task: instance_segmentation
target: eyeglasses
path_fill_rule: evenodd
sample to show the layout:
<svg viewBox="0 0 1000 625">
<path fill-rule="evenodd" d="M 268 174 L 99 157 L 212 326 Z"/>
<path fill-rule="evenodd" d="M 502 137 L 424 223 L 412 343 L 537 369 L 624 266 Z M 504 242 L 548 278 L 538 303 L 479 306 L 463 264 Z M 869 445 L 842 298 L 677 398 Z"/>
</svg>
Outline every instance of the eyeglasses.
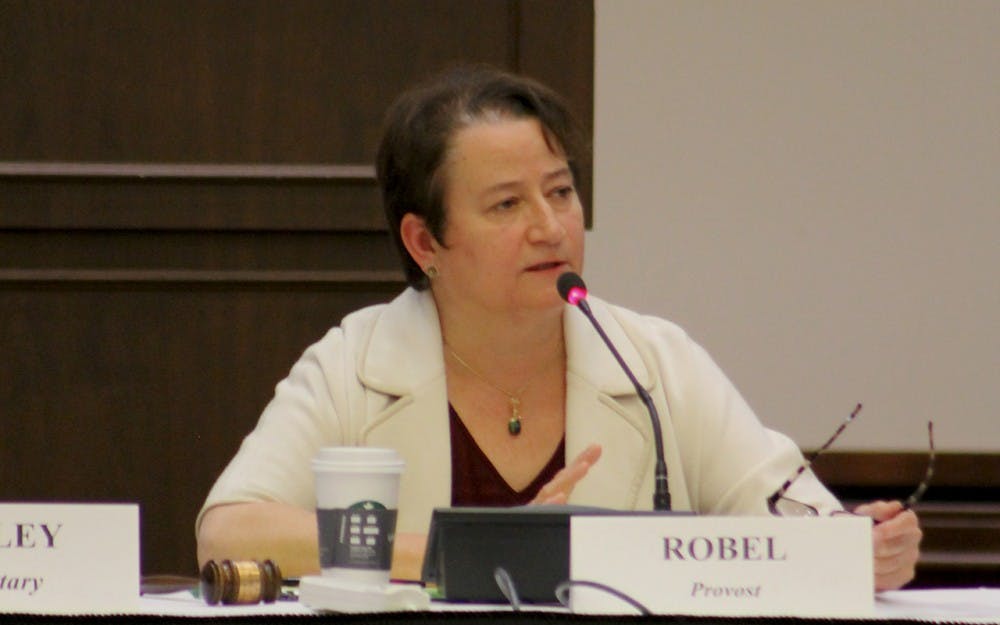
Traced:
<svg viewBox="0 0 1000 625">
<path fill-rule="evenodd" d="M 814 506 L 786 497 L 787 492 L 793 484 L 805 471 L 809 469 L 818 456 L 828 449 L 860 412 L 862 406 L 860 402 L 833 434 L 822 446 L 812 453 L 790 478 L 783 483 L 767 500 L 767 507 L 771 514 L 778 516 L 818 516 L 819 512 Z M 934 474 L 935 460 L 935 453 L 933 435 L 933 421 L 928 421 L 928 437 L 929 443 L 928 462 L 924 478 L 909 497 L 903 502 L 903 510 L 909 509 L 918 503 L 925 493 Z"/>
</svg>

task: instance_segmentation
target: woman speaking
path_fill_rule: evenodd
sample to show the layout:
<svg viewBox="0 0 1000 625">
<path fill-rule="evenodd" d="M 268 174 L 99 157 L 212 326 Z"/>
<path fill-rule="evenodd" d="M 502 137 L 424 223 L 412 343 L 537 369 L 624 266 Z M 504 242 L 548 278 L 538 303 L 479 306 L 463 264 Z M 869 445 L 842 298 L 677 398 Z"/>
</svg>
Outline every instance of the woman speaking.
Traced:
<svg viewBox="0 0 1000 625">
<path fill-rule="evenodd" d="M 389 110 L 377 158 L 377 174 L 389 228 L 399 249 L 409 287 L 392 302 L 353 312 L 301 356 L 209 494 L 197 522 L 199 562 L 221 558 L 272 558 L 291 576 L 318 571 L 314 484 L 310 462 L 320 447 L 352 445 L 396 448 L 406 462 L 400 494 L 393 576 L 417 578 L 433 507 L 569 503 L 629 510 L 650 509 L 653 495 L 654 440 L 649 414 L 632 384 L 583 315 L 561 299 L 555 284 L 564 271 L 584 272 L 584 216 L 576 188 L 586 141 L 559 96 L 532 80 L 483 66 L 456 68 L 402 95 Z M 804 461 L 792 440 L 764 427 L 712 359 L 676 325 L 590 298 L 590 307 L 659 412 L 673 509 L 709 514 L 768 514 L 767 500 Z M 899 588 L 913 577 L 921 534 L 916 516 L 897 502 L 875 502 L 855 510 L 873 517 L 876 588 Z M 824 513 L 841 509 L 836 499 L 807 471 L 784 495 Z"/>
</svg>

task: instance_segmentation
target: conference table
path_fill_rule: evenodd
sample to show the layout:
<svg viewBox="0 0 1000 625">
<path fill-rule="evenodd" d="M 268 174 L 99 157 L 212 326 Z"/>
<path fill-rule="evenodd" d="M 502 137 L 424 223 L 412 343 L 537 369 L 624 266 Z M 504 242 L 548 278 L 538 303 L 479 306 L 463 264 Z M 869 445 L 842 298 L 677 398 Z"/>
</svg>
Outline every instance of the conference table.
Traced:
<svg viewBox="0 0 1000 625">
<path fill-rule="evenodd" d="M 963 588 L 959 589 L 905 590 L 877 594 L 875 615 L 870 619 L 766 618 L 665 615 L 644 616 L 624 614 L 616 615 L 598 615 L 576 614 L 558 606 L 527 606 L 516 612 L 510 606 L 436 602 L 426 611 L 373 613 L 343 613 L 317 612 L 294 600 L 265 604 L 229 606 L 209 606 L 188 590 L 142 596 L 136 612 L 125 615 L 79 616 L 0 614 L 0 623 L 67 623 L 79 621 L 103 622 L 178 623 L 195 624 L 203 622 L 246 623 L 293 623 L 304 622 L 347 624 L 364 623 L 407 624 L 463 623 L 472 625 L 497 623 L 528 624 L 657 623 L 837 623 L 870 622 L 883 624 L 924 622 L 943 623 L 1000 623 L 1000 588 Z"/>
</svg>

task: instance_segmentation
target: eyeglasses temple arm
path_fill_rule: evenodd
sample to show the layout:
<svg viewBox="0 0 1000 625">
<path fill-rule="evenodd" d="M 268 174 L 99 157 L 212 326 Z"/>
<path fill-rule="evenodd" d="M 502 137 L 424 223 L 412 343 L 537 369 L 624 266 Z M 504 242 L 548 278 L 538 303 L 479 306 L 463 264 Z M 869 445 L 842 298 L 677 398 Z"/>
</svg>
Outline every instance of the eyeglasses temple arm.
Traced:
<svg viewBox="0 0 1000 625">
<path fill-rule="evenodd" d="M 850 422 L 853 421 L 862 408 L 862 404 L 858 403 L 855 408 L 845 420 L 841 424 L 829 439 L 818 449 L 812 453 L 790 478 L 785 481 L 778 490 L 773 493 L 767 500 L 768 508 L 772 511 L 778 500 L 782 498 L 791 486 L 812 464 L 819 455 L 829 448 L 832 444 L 842 433 Z"/>
<path fill-rule="evenodd" d="M 913 492 L 903 504 L 903 509 L 908 510 L 917 504 L 922 498 L 927 489 L 934 474 L 935 466 L 935 451 L 933 435 L 933 421 L 928 421 L 928 429 L 929 451 L 928 464 L 924 478 Z"/>
</svg>

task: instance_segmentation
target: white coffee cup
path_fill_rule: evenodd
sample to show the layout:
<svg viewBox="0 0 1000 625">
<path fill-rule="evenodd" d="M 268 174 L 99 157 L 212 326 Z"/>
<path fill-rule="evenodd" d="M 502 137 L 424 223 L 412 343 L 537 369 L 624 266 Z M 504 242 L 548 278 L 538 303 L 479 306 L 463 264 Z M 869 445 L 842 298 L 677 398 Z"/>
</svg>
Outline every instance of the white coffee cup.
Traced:
<svg viewBox="0 0 1000 625">
<path fill-rule="evenodd" d="M 320 450 L 312 462 L 316 484 L 318 537 L 322 575 L 353 581 L 380 585 L 388 583 L 394 539 L 400 478 L 405 463 L 394 449 L 363 447 L 327 447 Z"/>
</svg>

